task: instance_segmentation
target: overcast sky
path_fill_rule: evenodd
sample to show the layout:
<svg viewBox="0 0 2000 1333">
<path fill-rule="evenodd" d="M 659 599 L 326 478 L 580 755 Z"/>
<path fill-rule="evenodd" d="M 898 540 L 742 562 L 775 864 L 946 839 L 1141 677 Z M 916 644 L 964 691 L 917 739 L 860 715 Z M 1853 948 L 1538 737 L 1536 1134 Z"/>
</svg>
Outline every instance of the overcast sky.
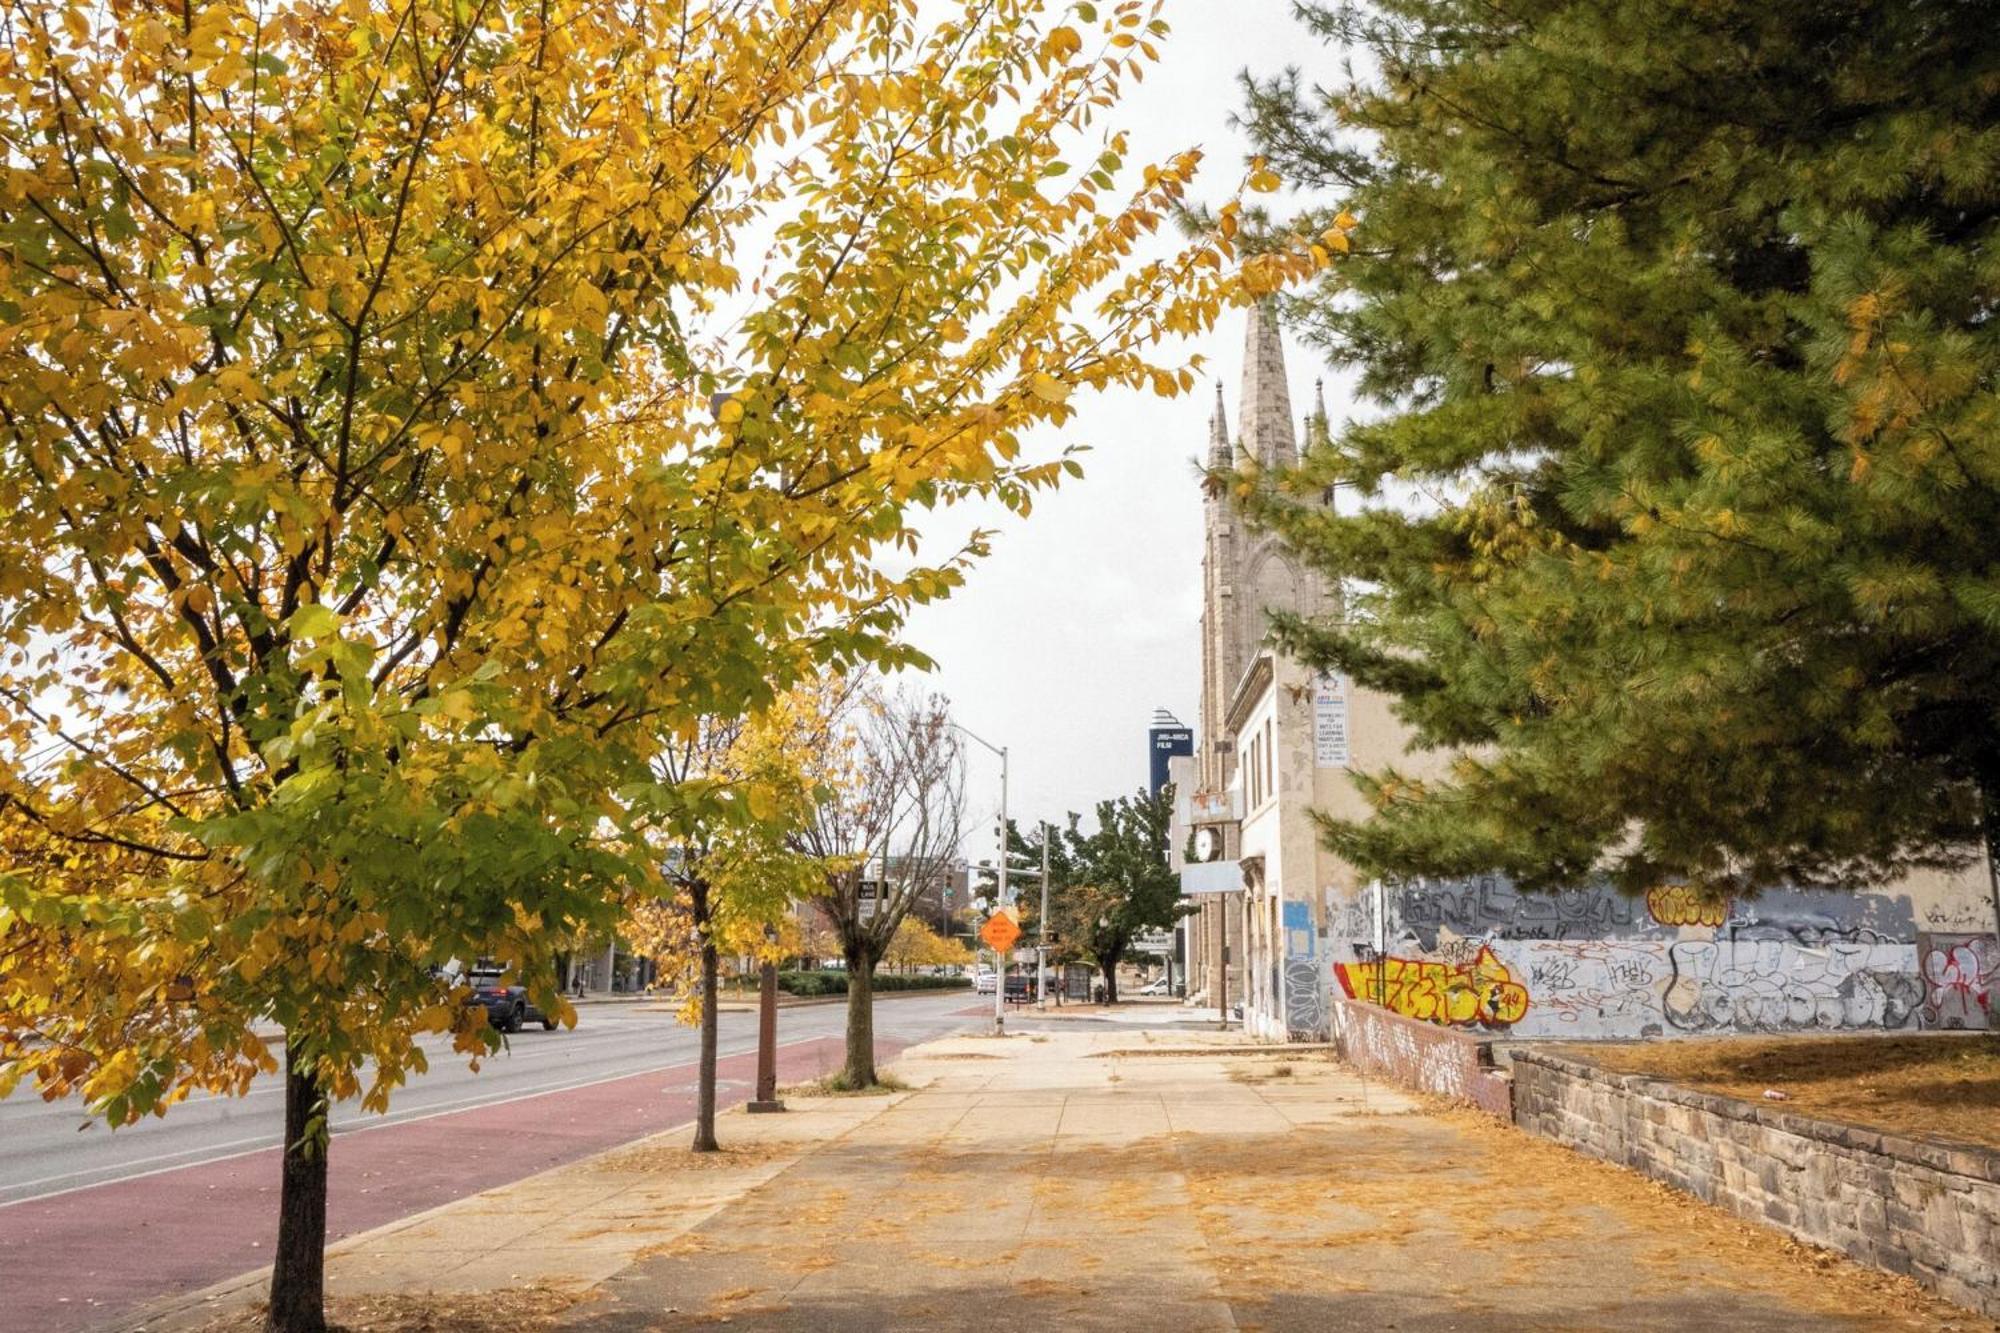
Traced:
<svg viewBox="0 0 2000 1333">
<path fill-rule="evenodd" d="M 1010 752 L 1010 814 L 1022 825 L 1077 809 L 1088 817 L 1097 800 L 1138 789 L 1147 779 L 1147 729 L 1155 707 L 1167 707 L 1191 727 L 1197 725 L 1202 514 L 1194 463 L 1205 444 L 1214 391 L 1211 377 L 1189 395 L 1171 401 L 1119 391 L 1080 400 L 1076 420 L 1043 443 L 1086 442 L 1085 477 L 1041 498 L 1029 520 L 983 511 L 975 524 L 1000 531 L 992 554 L 950 601 L 920 610 L 910 625 L 910 639 L 940 664 L 926 682 L 949 695 L 962 724 Z M 1202 197 L 1218 201 L 1238 179 L 1248 146 L 1227 121 L 1240 102 L 1235 77 L 1244 67 L 1263 74 L 1297 62 L 1331 82 L 1329 55 L 1292 17 L 1290 0 L 1167 0 L 1165 15 L 1174 27 L 1160 66 L 1129 94 L 1116 119 L 1132 132 L 1132 162 L 1156 160 L 1189 145 L 1206 150 Z M 1232 435 L 1236 431 L 1244 315 L 1232 310 L 1214 334 L 1194 345 L 1224 382 Z M 998 760 L 970 747 L 971 814 L 988 823 L 998 804 Z M 1319 366 L 1287 341 L 1294 414 L 1305 411 Z M 1329 387 L 1329 412 L 1337 421 L 1344 409 Z M 958 526 L 964 513 L 936 525 Z"/>
</svg>

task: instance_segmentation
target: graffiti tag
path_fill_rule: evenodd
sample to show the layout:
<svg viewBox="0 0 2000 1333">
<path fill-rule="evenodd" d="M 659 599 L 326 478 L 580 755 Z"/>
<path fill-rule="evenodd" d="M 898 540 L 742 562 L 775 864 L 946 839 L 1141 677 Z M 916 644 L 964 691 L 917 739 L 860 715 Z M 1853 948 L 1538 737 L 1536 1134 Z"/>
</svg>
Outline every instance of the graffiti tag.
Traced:
<svg viewBox="0 0 2000 1333">
<path fill-rule="evenodd" d="M 1727 900 L 1707 898 L 1694 888 L 1686 885 L 1666 885 L 1649 890 L 1646 896 L 1648 911 L 1655 922 L 1669 926 L 1699 926 L 1720 927 L 1728 921 L 1729 906 Z"/>
<path fill-rule="evenodd" d="M 1380 1003 L 1405 1017 L 1450 1026 L 1507 1027 L 1520 1020 L 1529 1010 L 1529 994 L 1489 948 L 1483 948 L 1469 963 L 1448 963 L 1393 957 L 1371 962 L 1335 964 L 1335 973 L 1348 997 Z"/>
</svg>

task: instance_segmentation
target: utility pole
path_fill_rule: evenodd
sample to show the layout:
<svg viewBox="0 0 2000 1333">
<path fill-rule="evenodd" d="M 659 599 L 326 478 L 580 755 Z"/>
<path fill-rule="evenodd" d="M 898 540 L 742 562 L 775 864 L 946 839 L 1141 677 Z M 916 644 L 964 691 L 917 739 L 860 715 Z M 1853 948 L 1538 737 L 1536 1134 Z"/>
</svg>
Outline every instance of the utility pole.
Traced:
<svg viewBox="0 0 2000 1333">
<path fill-rule="evenodd" d="M 994 745 L 955 721 L 946 721 L 947 725 L 998 756 L 1001 762 L 1001 793 L 999 819 L 999 856 L 996 893 L 999 900 L 995 910 L 1005 910 L 1012 902 L 1009 890 L 1009 858 L 1007 842 L 1008 825 L 1007 821 L 1008 747 Z M 996 949 L 994 1036 L 1004 1036 L 1006 968 L 1006 954 Z"/>
<path fill-rule="evenodd" d="M 1002 911 L 1013 904 L 1009 888 L 1009 865 L 1007 800 L 1008 778 L 1008 748 L 1002 745 L 998 748 L 1001 761 L 1000 838 L 1000 850 L 997 891 Z M 1003 952 L 996 950 L 996 968 L 994 1033 L 995 1037 L 1005 1036 L 1005 999 L 1007 968 L 1007 959 Z"/>
<path fill-rule="evenodd" d="M 1047 934 L 1049 879 L 1049 843 L 1052 827 L 1047 821 L 1042 821 L 1041 827 L 1042 839 L 1041 893 L 1038 919 L 1037 976 L 1037 1008 L 1046 1008 Z"/>
</svg>

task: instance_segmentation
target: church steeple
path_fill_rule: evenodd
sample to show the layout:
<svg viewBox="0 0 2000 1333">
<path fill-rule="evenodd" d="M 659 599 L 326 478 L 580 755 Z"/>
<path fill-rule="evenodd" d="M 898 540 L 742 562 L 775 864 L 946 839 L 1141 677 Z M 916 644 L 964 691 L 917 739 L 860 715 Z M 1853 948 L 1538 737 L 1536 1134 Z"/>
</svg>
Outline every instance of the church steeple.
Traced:
<svg viewBox="0 0 2000 1333">
<path fill-rule="evenodd" d="M 1242 450 L 1262 467 L 1288 467 L 1296 464 L 1297 454 L 1283 352 L 1275 310 L 1269 302 L 1259 302 L 1250 306 L 1247 323 L 1243 379 L 1239 412 Z"/>
<path fill-rule="evenodd" d="M 1222 384 L 1218 378 L 1215 388 L 1215 403 L 1211 419 L 1207 463 L 1210 469 L 1227 468 L 1231 462 L 1230 447 L 1224 405 L 1224 392 Z"/>
</svg>

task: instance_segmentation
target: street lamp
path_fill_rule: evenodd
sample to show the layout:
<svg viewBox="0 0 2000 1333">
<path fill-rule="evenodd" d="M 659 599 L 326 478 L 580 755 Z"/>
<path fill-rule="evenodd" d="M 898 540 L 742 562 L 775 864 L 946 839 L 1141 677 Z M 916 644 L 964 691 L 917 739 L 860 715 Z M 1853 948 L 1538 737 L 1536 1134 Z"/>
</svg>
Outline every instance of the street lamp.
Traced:
<svg viewBox="0 0 2000 1333">
<path fill-rule="evenodd" d="M 1006 846 L 1007 814 L 1008 752 L 1005 746 L 996 746 L 955 721 L 946 720 L 947 725 L 998 756 L 1001 762 L 1000 838 L 1001 842 L 997 873 L 997 910 L 1010 906 L 1012 901 L 1009 889 L 1009 859 Z M 996 949 L 994 1036 L 1004 1036 L 1006 961 L 1004 953 Z"/>
</svg>

